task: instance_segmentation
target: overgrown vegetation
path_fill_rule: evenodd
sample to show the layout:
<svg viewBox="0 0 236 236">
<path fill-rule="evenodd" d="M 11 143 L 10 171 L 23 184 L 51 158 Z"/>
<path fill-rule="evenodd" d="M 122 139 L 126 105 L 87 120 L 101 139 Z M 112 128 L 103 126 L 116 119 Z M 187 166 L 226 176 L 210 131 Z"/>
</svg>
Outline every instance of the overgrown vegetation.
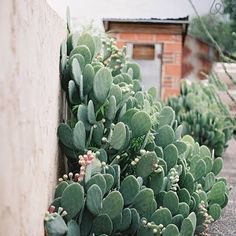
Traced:
<svg viewBox="0 0 236 236">
<path fill-rule="evenodd" d="M 220 217 L 221 208 L 225 207 L 228 201 L 228 189 L 225 179 L 217 177 L 223 167 L 223 161 L 220 157 L 215 159 L 209 149 L 205 145 L 201 146 L 189 135 L 182 137 L 182 125 L 178 126 L 174 111 L 171 107 L 162 105 L 155 100 L 156 92 L 152 87 L 148 93 L 142 91 L 140 84 L 140 70 L 137 64 L 126 61 L 125 49 L 121 50 L 117 49 L 112 39 L 106 39 L 102 44 L 98 37 L 93 37 L 87 33 L 81 35 L 70 33 L 61 48 L 61 76 L 62 86 L 67 95 L 67 100 L 72 113 L 72 119 L 66 123 L 62 123 L 58 128 L 58 134 L 61 147 L 67 158 L 69 173 L 60 179 L 55 192 L 55 198 L 45 217 L 45 227 L 46 235 L 65 235 L 69 236 L 76 235 L 136 235 L 145 236 L 154 235 L 173 236 L 177 235 L 188 236 L 204 233 L 210 223 Z"/>
<path fill-rule="evenodd" d="M 213 38 L 214 38 L 223 51 L 229 54 L 234 54 L 236 51 L 236 46 L 235 41 L 232 36 L 233 30 L 231 21 L 227 20 L 227 17 L 223 17 L 222 15 L 218 14 L 214 15 L 209 13 L 209 14 L 202 16 L 201 15 L 201 20 L 204 24 Z M 202 27 L 200 20 L 197 16 L 191 20 L 189 29 L 189 33 L 194 36 L 208 43 L 214 47 L 215 46 L 206 34 Z"/>
<path fill-rule="evenodd" d="M 184 126 L 183 134 L 188 134 L 192 136 L 200 145 L 207 145 L 210 149 L 214 151 L 215 156 L 221 156 L 227 146 L 227 143 L 232 137 L 234 129 L 234 122 L 230 116 L 230 112 L 226 104 L 222 103 L 217 95 L 217 92 L 211 84 L 205 85 L 199 82 L 188 84 L 185 80 L 181 86 L 181 92 L 180 96 L 176 97 L 172 97 L 168 99 L 168 105 L 172 107 L 175 111 L 178 122 Z"/>
</svg>

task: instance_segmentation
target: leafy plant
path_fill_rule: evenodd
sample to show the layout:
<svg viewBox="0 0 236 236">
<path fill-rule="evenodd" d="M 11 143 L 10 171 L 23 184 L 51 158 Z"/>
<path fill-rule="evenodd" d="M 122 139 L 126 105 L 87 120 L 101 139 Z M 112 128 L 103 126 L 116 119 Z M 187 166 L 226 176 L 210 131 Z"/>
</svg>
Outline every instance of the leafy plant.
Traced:
<svg viewBox="0 0 236 236">
<path fill-rule="evenodd" d="M 217 103 L 214 93 L 217 93 L 211 85 L 204 85 L 197 82 L 189 84 L 185 81 L 181 84 L 181 93 L 179 97 L 173 97 L 169 98 L 167 104 L 171 106 L 175 111 L 178 122 L 183 124 L 184 127 L 183 134 L 188 134 L 194 137 L 195 140 L 201 145 L 206 145 L 215 152 L 215 156 L 221 156 L 224 150 L 227 146 L 227 142 L 231 139 L 233 133 L 234 127 L 234 123 L 231 117 L 226 115 L 230 113 L 229 112 L 227 105 L 221 102 Z M 220 103 L 221 107 L 218 107 Z M 225 110 L 228 111 L 225 114 Z"/>
<path fill-rule="evenodd" d="M 221 209 L 228 203 L 228 188 L 224 179 L 216 177 L 222 169 L 223 162 L 221 158 L 213 159 L 212 154 L 206 146 L 200 146 L 189 136 L 182 137 L 182 125 L 178 126 L 173 109 L 168 106 L 163 106 L 155 100 L 155 88 L 150 89 L 148 93 L 142 91 L 140 84 L 140 70 L 137 64 L 125 61 L 125 50 L 120 51 L 116 48 L 112 49 L 110 38 L 101 50 L 99 39 L 86 33 L 79 36 L 75 34 L 69 34 L 67 42 L 63 42 L 61 49 L 61 79 L 62 85 L 67 95 L 68 104 L 72 111 L 72 122 L 59 124 L 58 131 L 60 145 L 67 158 L 69 173 L 60 178 L 55 193 L 55 199 L 51 204 L 45 218 L 45 231 L 48 236 L 57 235 L 79 235 L 83 236 L 92 235 L 136 235 L 140 236 L 157 235 L 180 235 L 185 236 L 203 233 L 209 223 L 219 218 Z M 114 61 L 113 51 L 122 58 Z"/>
</svg>

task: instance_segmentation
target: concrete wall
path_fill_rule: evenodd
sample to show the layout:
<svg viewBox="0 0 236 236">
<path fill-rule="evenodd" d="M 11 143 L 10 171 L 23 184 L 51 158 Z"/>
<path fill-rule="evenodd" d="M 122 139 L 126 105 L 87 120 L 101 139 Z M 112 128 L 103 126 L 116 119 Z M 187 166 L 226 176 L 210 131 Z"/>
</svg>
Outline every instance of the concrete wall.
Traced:
<svg viewBox="0 0 236 236">
<path fill-rule="evenodd" d="M 0 10 L 0 90 L 0 215 L 0 235 L 9 236 L 39 236 L 44 235 L 43 222 L 44 213 L 52 197 L 57 171 L 58 151 L 56 131 L 59 118 L 60 91 L 59 74 L 59 49 L 61 41 L 66 35 L 64 24 L 44 0 L 2 0 Z"/>
</svg>

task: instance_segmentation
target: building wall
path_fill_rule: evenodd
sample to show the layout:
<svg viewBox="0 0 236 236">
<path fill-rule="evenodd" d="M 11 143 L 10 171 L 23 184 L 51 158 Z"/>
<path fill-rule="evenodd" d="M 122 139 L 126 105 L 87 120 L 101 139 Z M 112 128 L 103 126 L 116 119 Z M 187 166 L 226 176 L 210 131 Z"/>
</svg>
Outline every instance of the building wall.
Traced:
<svg viewBox="0 0 236 236">
<path fill-rule="evenodd" d="M 203 74 L 210 74 L 211 71 L 213 67 L 214 62 L 218 59 L 218 56 L 217 51 L 206 43 L 200 40 L 189 35 L 185 37 L 185 39 L 183 51 L 183 78 L 185 79 L 187 78 L 191 80 L 203 80 L 207 77 Z"/>
<path fill-rule="evenodd" d="M 180 34 L 175 35 L 171 34 L 144 33 L 130 33 L 123 32 L 119 33 L 112 34 L 116 38 L 118 47 L 124 46 L 127 42 L 144 43 L 161 43 L 163 46 L 163 55 L 159 55 L 162 57 L 162 80 L 161 84 L 162 98 L 165 99 L 172 95 L 178 95 L 180 91 L 180 81 L 182 74 L 182 35 Z"/>
<path fill-rule="evenodd" d="M 0 178 L 0 235 L 9 236 L 44 236 L 43 222 L 44 214 L 51 200 L 56 181 L 58 153 L 57 138 L 56 134 L 59 117 L 60 92 L 59 73 L 59 57 L 60 43 L 66 35 L 64 24 L 47 4 L 45 0 L 2 0 L 0 10 L 0 27 L 1 31 L 0 42 L 0 63 L 1 67 L 0 78 L 0 158 L 1 173 Z"/>
</svg>

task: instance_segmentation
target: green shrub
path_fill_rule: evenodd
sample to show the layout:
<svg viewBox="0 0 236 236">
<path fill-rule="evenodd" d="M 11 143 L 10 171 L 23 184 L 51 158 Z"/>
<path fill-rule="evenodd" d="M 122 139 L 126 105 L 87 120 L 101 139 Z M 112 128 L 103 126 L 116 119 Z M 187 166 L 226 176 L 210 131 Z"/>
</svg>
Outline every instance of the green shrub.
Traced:
<svg viewBox="0 0 236 236">
<path fill-rule="evenodd" d="M 196 233 L 201 234 L 212 221 L 219 218 L 221 209 L 228 203 L 228 189 L 225 180 L 217 177 L 222 168 L 223 160 L 219 158 L 214 160 L 210 151 L 206 146 L 200 146 L 189 136 L 182 137 L 182 125 L 178 126 L 175 117 L 175 113 L 171 107 L 163 106 L 155 100 L 155 89 L 151 89 L 148 93 L 142 91 L 140 84 L 140 70 L 138 64 L 126 62 L 124 53 L 113 47 L 114 42 L 104 43 L 102 51 L 97 46 L 97 39 L 88 34 L 83 34 L 78 37 L 70 34 L 66 42 L 62 43 L 61 58 L 61 81 L 67 95 L 68 104 L 72 110 L 72 120 L 69 124 L 63 123 L 58 127 L 58 133 L 60 145 L 67 158 L 68 168 L 70 173 L 60 178 L 55 193 L 55 199 L 51 204 L 45 218 L 45 230 L 47 235 L 79 235 L 83 236 L 92 235 L 137 235 L 141 236 L 156 235 L 170 236 L 177 235 L 190 236 Z M 115 60 L 112 64 L 110 60 L 113 55 L 112 50 L 125 61 Z"/>
<path fill-rule="evenodd" d="M 214 151 L 216 157 L 221 156 L 227 146 L 227 142 L 232 138 L 234 128 L 233 121 L 228 114 L 229 112 L 227 105 L 222 103 L 217 102 L 216 97 L 213 93 L 217 93 L 211 85 L 204 85 L 200 83 L 196 82 L 189 84 L 185 80 L 181 85 L 181 92 L 180 96 L 176 97 L 169 97 L 167 104 L 173 108 L 176 114 L 176 118 L 180 124 L 184 125 L 183 134 L 188 134 L 192 136 L 200 145 L 205 145 Z M 225 110 L 227 112 L 225 115 Z"/>
</svg>

